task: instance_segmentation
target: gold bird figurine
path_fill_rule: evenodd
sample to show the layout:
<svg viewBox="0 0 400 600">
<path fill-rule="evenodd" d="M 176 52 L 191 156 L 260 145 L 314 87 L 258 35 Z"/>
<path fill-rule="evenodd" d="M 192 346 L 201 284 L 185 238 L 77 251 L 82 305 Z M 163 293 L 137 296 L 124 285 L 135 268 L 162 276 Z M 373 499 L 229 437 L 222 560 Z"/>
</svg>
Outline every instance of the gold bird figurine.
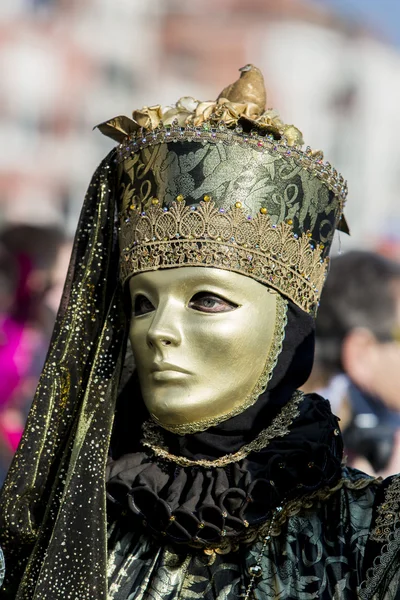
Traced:
<svg viewBox="0 0 400 600">
<path fill-rule="evenodd" d="M 224 98 L 232 102 L 239 103 L 251 103 L 257 106 L 257 115 L 264 113 L 266 105 L 266 94 L 263 75 L 258 68 L 251 64 L 248 64 L 238 70 L 241 72 L 239 79 L 222 90 L 217 99 Z"/>
</svg>

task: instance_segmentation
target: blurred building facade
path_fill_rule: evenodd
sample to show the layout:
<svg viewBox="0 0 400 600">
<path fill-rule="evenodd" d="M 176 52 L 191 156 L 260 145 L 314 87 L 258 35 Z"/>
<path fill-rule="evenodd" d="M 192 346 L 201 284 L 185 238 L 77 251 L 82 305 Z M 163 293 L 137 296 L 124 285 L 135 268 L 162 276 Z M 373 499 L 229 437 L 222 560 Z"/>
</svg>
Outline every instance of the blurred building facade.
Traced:
<svg viewBox="0 0 400 600">
<path fill-rule="evenodd" d="M 400 163 L 397 134 L 400 124 L 400 55 L 397 49 L 365 30 L 360 23 L 347 21 L 329 12 L 321 3 L 304 0 L 249 0 L 242 2 L 235 0 L 146 0 L 5 0 L 0 6 L 0 141 L 3 151 L 0 156 L 0 225 L 12 221 L 59 224 L 73 232 L 90 175 L 111 146 L 92 126 L 118 114 L 128 114 L 135 108 L 154 103 L 171 104 L 184 94 L 203 99 L 215 98 L 221 88 L 238 76 L 237 69 L 248 62 L 256 63 L 264 72 L 268 88 L 268 105 L 278 107 L 284 121 L 295 123 L 303 132 L 307 145 L 325 150 L 325 158 L 337 166 L 349 181 L 349 202 L 346 212 L 353 234 L 351 240 L 342 239 L 342 244 L 371 247 L 383 242 L 396 248 L 400 240 L 400 204 L 397 199 L 397 173 Z"/>
</svg>

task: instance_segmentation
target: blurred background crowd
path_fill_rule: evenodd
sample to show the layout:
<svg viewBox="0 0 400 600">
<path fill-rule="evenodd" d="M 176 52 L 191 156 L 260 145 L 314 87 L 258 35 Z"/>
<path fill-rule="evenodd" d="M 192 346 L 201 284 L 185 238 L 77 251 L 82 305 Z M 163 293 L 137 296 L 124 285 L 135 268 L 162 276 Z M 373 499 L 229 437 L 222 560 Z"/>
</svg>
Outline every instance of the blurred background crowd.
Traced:
<svg viewBox="0 0 400 600">
<path fill-rule="evenodd" d="M 333 250 L 334 257 L 317 324 L 317 348 L 315 369 L 305 389 L 325 393 L 342 420 L 349 462 L 373 473 L 400 472 L 400 204 L 396 182 L 400 166 L 400 4 L 391 0 L 145 0 L 2 0 L 0 7 L 0 297 L 0 484 L 19 441 L 47 349 L 71 250 L 71 241 L 90 174 L 113 144 L 91 128 L 98 123 L 147 104 L 171 104 L 184 94 L 201 99 L 214 99 L 221 89 L 238 77 L 237 68 L 251 62 L 261 68 L 266 80 L 269 106 L 278 107 L 284 121 L 300 127 L 308 144 L 315 149 L 324 148 L 325 158 L 349 179 L 349 201 L 345 212 L 353 235 L 337 237 Z"/>
</svg>

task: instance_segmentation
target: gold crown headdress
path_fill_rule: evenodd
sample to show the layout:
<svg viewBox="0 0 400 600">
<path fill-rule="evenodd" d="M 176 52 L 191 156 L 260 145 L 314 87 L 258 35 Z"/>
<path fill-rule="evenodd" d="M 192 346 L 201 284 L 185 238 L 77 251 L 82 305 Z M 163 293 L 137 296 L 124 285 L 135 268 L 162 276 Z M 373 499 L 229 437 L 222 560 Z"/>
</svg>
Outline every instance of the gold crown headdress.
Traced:
<svg viewBox="0 0 400 600">
<path fill-rule="evenodd" d="M 296 127 L 282 123 L 275 111 L 265 109 L 266 96 L 262 74 L 255 66 L 247 65 L 236 82 L 224 89 L 215 102 L 202 102 L 186 97 L 164 110 L 159 105 L 133 112 L 133 119 L 118 117 L 99 126 L 101 131 L 119 142 L 116 155 L 121 223 L 121 276 L 124 282 L 135 273 L 158 269 L 186 266 L 212 266 L 245 274 L 279 291 L 309 313 L 315 314 L 327 269 L 329 250 L 335 229 L 347 229 L 342 213 L 347 193 L 346 182 L 329 163 L 323 161 L 322 152 L 302 148 L 302 135 Z"/>
</svg>

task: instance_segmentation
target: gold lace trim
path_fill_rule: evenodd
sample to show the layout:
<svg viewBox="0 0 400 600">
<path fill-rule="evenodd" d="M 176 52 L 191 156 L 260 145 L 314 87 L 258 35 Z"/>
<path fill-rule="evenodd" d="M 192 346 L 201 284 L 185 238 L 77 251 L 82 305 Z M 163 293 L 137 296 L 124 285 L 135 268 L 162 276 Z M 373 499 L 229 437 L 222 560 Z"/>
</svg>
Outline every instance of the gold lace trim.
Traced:
<svg viewBox="0 0 400 600">
<path fill-rule="evenodd" d="M 153 416 L 152 419 L 161 427 L 179 435 L 191 434 L 206 430 L 207 429 L 240 414 L 250 407 L 255 404 L 260 395 L 264 393 L 271 378 L 281 352 L 284 338 L 287 321 L 287 301 L 278 294 L 276 294 L 276 314 L 275 327 L 271 344 L 263 370 L 253 390 L 241 405 L 227 413 L 218 417 L 208 418 L 182 425 L 163 425 L 156 420 Z"/>
<path fill-rule="evenodd" d="M 121 224 L 121 246 L 122 250 L 121 275 L 123 282 L 136 273 L 160 269 L 188 266 L 215 267 L 243 274 L 275 289 L 290 299 L 304 310 L 312 314 L 316 312 L 328 265 L 328 259 L 322 259 L 323 246 L 312 247 L 308 233 L 303 233 L 299 236 L 293 233 L 292 221 L 274 224 L 264 208 L 253 218 L 247 216 L 239 201 L 229 210 L 219 209 L 208 197 L 197 206 L 186 206 L 185 200 L 174 202 L 169 209 L 160 205 L 156 198 L 146 212 L 140 212 L 136 206 L 130 207 L 128 215 Z"/>
<path fill-rule="evenodd" d="M 273 420 L 269 427 L 261 431 L 253 441 L 243 446 L 241 449 L 234 453 L 226 455 L 214 460 L 194 460 L 171 454 L 165 444 L 160 428 L 154 423 L 150 421 L 145 422 L 143 426 L 144 437 L 142 441 L 143 445 L 151 449 L 155 455 L 184 467 L 189 467 L 191 466 L 211 468 L 223 467 L 246 458 L 252 452 L 256 452 L 262 450 L 274 439 L 285 436 L 289 433 L 289 429 L 293 422 L 300 415 L 299 406 L 304 399 L 304 395 L 301 391 L 296 391 L 290 400 Z"/>
<path fill-rule="evenodd" d="M 396 475 L 384 493 L 384 502 L 378 507 L 377 512 L 376 524 L 369 537 L 373 541 L 383 544 L 380 555 L 375 557 L 373 561 L 373 566 L 366 572 L 366 578 L 361 584 L 359 592 L 359 597 L 364 600 L 371 598 L 373 593 L 377 590 L 388 567 L 394 554 L 398 552 L 400 544 L 399 535 L 400 509 L 400 475 Z"/>
</svg>

